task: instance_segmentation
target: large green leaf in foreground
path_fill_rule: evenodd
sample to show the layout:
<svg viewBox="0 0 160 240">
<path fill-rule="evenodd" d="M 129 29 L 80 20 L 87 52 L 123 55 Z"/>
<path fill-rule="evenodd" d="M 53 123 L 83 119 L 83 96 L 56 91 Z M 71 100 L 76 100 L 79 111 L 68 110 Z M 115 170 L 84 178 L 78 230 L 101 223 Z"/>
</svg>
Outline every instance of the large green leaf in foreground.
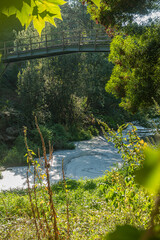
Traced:
<svg viewBox="0 0 160 240">
<path fill-rule="evenodd" d="M 57 18 L 62 20 L 61 13 L 59 5 L 62 5 L 66 2 L 62 0 L 8 0 L 6 1 L 1 1 L 0 4 L 0 13 L 4 14 L 9 17 L 9 16 L 14 15 L 18 18 L 22 25 L 28 27 L 32 20 L 34 25 L 40 35 L 42 30 L 45 26 L 45 22 L 49 22 L 54 25 L 55 25 L 54 19 Z"/>
<path fill-rule="evenodd" d="M 142 233 L 144 232 L 140 231 L 134 227 L 132 226 L 126 225 L 124 226 L 117 226 L 116 230 L 112 233 L 107 234 L 105 238 L 103 239 L 108 240 L 139 240 L 142 235 Z"/>
<path fill-rule="evenodd" d="M 160 148 L 154 149 L 156 148 L 148 148 L 146 149 L 145 150 L 145 159 L 143 167 L 139 170 L 135 171 L 136 179 L 138 183 L 142 185 L 146 188 L 151 192 L 155 193 L 159 192 L 160 188 Z"/>
<path fill-rule="evenodd" d="M 126 225 L 122 226 L 117 226 L 116 230 L 114 232 L 107 234 L 104 238 L 104 240 L 145 240 L 143 239 L 150 240 L 158 240 L 160 239 L 159 237 L 154 235 L 150 235 L 150 232 L 147 230 L 140 230 L 135 227 L 129 225 Z"/>
</svg>

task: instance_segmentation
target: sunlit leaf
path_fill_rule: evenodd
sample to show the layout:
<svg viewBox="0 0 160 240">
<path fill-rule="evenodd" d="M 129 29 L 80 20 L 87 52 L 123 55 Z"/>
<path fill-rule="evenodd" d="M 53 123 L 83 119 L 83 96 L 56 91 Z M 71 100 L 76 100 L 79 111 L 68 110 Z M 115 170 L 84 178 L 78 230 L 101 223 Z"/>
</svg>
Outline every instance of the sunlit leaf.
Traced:
<svg viewBox="0 0 160 240">
<path fill-rule="evenodd" d="M 28 20 L 28 16 L 31 16 L 32 12 L 32 10 L 31 6 L 30 6 L 24 2 L 23 5 L 22 10 L 21 11 L 17 11 L 16 17 L 19 19 L 23 27 L 27 22 Z"/>
<path fill-rule="evenodd" d="M 55 22 L 53 17 L 50 17 L 48 14 L 44 19 L 45 22 L 49 22 L 53 25 L 56 26 Z"/>
<path fill-rule="evenodd" d="M 143 168 L 140 169 L 135 172 L 137 182 L 147 188 L 152 192 L 157 192 L 160 188 L 160 149 L 148 148 L 146 149 L 145 150 L 145 159 Z"/>
<path fill-rule="evenodd" d="M 99 9 L 100 5 L 100 0 L 92 0 L 92 1 Z"/>
<path fill-rule="evenodd" d="M 66 3 L 64 0 L 49 0 L 47 1 L 55 4 L 62 5 Z"/>
<path fill-rule="evenodd" d="M 36 16 L 35 18 L 34 16 L 33 21 L 34 28 L 38 31 L 39 35 L 41 35 L 42 30 L 45 26 L 45 22 L 39 15 L 37 20 Z"/>
<path fill-rule="evenodd" d="M 37 30 L 40 35 L 42 31 L 42 30 L 45 26 L 45 21 L 49 22 L 55 26 L 54 18 L 58 18 L 62 20 L 60 7 L 58 6 L 65 4 L 65 1 L 61 0 L 44 0 L 46 1 L 38 0 L 22 0 L 24 1 L 18 0 L 14 0 L 12 1 L 10 0 L 5 3 L 6 2 L 2 1 L 4 3 L 0 3 L 0 11 L 7 16 L 15 15 L 19 20 L 23 27 L 25 25 L 27 29 L 32 20 L 34 26 Z"/>
</svg>

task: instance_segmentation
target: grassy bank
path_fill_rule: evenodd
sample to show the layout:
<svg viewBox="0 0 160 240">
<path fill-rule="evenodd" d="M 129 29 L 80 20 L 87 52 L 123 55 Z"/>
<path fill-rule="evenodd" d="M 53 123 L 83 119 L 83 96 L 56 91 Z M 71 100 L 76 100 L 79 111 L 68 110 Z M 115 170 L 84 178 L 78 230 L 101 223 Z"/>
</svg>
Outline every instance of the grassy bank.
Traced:
<svg viewBox="0 0 160 240">
<path fill-rule="evenodd" d="M 103 177 L 93 180 L 81 180 L 77 181 L 73 180 L 67 180 L 67 185 L 69 204 L 70 239 L 100 239 L 105 234 L 112 231 L 118 223 L 120 225 L 127 223 L 138 227 L 144 229 L 147 227 L 153 202 L 151 197 L 145 190 L 134 183 L 133 179 L 129 179 L 120 171 L 113 171 L 111 172 L 107 172 Z M 28 195 L 26 191 L 22 191 L 4 192 L 0 194 L 0 210 L 1 214 L 0 223 L 0 233 L 1 239 L 37 239 L 35 227 Z M 52 186 L 53 194 L 53 200 L 56 208 L 58 225 L 59 231 L 63 239 L 67 239 L 66 200 L 66 193 L 63 184 L 60 182 Z M 42 190 L 37 191 L 38 206 L 43 205 L 44 197 L 42 200 Z M 46 204 L 42 206 L 45 207 L 46 216 L 49 217 L 47 214 L 47 204 L 48 200 L 46 198 Z M 45 240 L 49 238 L 41 238 Z"/>
</svg>

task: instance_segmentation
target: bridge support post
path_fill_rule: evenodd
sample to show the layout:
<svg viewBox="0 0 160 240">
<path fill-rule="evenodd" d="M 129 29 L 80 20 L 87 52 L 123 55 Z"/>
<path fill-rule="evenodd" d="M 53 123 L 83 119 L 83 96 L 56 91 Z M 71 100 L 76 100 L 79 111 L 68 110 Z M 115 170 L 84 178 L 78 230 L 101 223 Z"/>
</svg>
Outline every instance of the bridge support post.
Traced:
<svg viewBox="0 0 160 240">
<path fill-rule="evenodd" d="M 32 38 L 30 36 L 30 52 L 32 56 Z"/>
<path fill-rule="evenodd" d="M 18 47 L 19 45 L 18 44 L 19 40 L 17 40 L 16 46 L 16 50 L 18 57 L 19 55 Z"/>
<path fill-rule="evenodd" d="M 47 34 L 45 34 L 45 38 L 46 50 L 48 53 L 48 49 L 47 38 Z"/>
<path fill-rule="evenodd" d="M 81 38 L 81 31 L 79 31 L 79 41 L 78 42 L 79 46 L 78 47 L 80 52 L 80 50 Z"/>
<path fill-rule="evenodd" d="M 97 36 L 97 32 L 98 30 L 96 28 L 95 39 L 94 48 L 96 51 L 96 46 Z"/>
<path fill-rule="evenodd" d="M 63 50 L 64 52 L 64 44 L 65 46 L 64 39 L 64 32 L 62 32 L 62 38 Z"/>
</svg>

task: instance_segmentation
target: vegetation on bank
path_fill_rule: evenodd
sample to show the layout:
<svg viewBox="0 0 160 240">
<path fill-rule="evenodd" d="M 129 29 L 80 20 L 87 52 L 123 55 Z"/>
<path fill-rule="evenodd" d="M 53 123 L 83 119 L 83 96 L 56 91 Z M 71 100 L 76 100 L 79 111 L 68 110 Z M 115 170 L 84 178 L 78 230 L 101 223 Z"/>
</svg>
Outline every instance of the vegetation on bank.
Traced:
<svg viewBox="0 0 160 240">
<path fill-rule="evenodd" d="M 44 158 L 45 172 L 42 171 L 42 166 L 33 158 L 34 154 L 29 148 L 26 137 L 26 129 L 25 132 L 25 142 L 27 150 L 27 161 L 35 167 L 33 173 L 28 167 L 28 172 L 32 173 L 34 177 L 34 184 L 32 188 L 27 177 L 28 190 L 20 190 L 0 192 L 0 206 L 1 216 L 0 221 L 1 225 L 0 230 L 2 239 L 70 239 L 76 240 L 81 239 L 113 239 L 114 233 L 110 234 L 119 225 L 129 230 L 127 233 L 129 240 L 134 231 L 137 237 L 142 233 L 145 234 L 146 229 L 150 229 L 150 215 L 156 217 L 156 222 L 152 225 L 159 224 L 159 217 L 158 212 L 155 212 L 154 198 L 159 187 L 159 179 L 157 179 L 158 183 L 154 188 L 156 192 L 149 192 L 145 185 L 146 177 L 150 179 L 149 183 L 152 184 L 152 180 L 150 176 L 155 168 L 157 168 L 155 150 L 152 150 L 151 155 L 154 156 L 154 166 L 150 170 L 147 166 L 146 156 L 144 150 L 146 151 L 147 144 L 137 136 L 135 127 L 127 134 L 128 141 L 122 134 L 123 130 L 126 126 L 124 125 L 119 128 L 117 133 L 109 128 L 106 124 L 101 123 L 107 132 L 108 140 L 114 142 L 119 151 L 122 155 L 123 161 L 123 167 L 118 170 L 106 171 L 103 177 L 97 179 L 85 180 L 77 180 L 65 179 L 63 167 L 62 166 L 63 180 L 51 186 L 50 185 L 48 176 L 49 166 L 48 167 L 49 160 L 47 160 L 44 140 L 38 126 L 37 127 L 41 137 Z M 118 229 L 119 240 L 124 238 L 123 233 Z M 135 178 L 135 174 L 141 180 L 137 180 L 146 187 L 140 186 Z M 153 230 L 151 237 L 155 234 Z M 52 147 L 49 152 L 52 153 Z M 149 155 L 151 150 L 148 150 Z M 141 174 L 143 177 L 143 184 L 142 179 Z M 45 178 L 46 182 L 43 182 Z"/>
<path fill-rule="evenodd" d="M 68 191 L 69 205 L 70 229 L 70 239 L 99 239 L 107 233 L 113 231 L 116 225 L 130 224 L 139 228 L 140 229 L 146 229 L 148 226 L 149 217 L 153 206 L 153 200 L 150 194 L 147 193 L 143 188 L 139 188 L 134 182 L 129 180 L 127 176 L 125 177 L 121 171 L 111 171 L 113 172 L 108 172 L 101 178 L 93 180 L 78 180 L 80 181 L 70 180 L 66 181 Z M 36 235 L 36 231 L 33 218 L 27 191 L 17 191 L 0 193 L 0 208 L 1 214 L 0 223 L 0 231 L 1 239 L 37 239 Z M 54 204 L 56 208 L 58 227 L 62 236 L 66 239 L 67 224 L 66 215 L 66 196 L 63 183 L 60 182 L 52 186 Z M 37 191 L 38 206 L 40 206 L 43 202 L 41 189 Z M 44 211 L 47 213 L 47 203 L 46 205 Z"/>
<path fill-rule="evenodd" d="M 61 149 L 74 149 L 75 147 L 73 140 L 74 141 L 86 140 L 91 139 L 93 135 L 94 136 L 98 135 L 99 133 L 97 129 L 93 127 L 88 127 L 88 129 L 79 129 L 73 128 L 68 131 L 60 124 L 56 124 L 51 127 L 48 127 L 41 125 L 40 126 L 41 131 L 44 137 L 45 142 L 48 143 L 50 142 L 53 146 L 54 150 Z M 6 144 L 2 144 L 0 147 L 0 152 L 1 164 L 3 164 L 3 166 L 18 166 L 27 165 L 26 159 L 24 157 L 26 150 L 24 140 L 24 135 L 19 135 L 14 142 L 14 146 L 10 149 L 9 150 Z M 31 149 L 35 152 L 37 157 L 38 157 L 38 149 L 41 149 L 41 142 L 39 138 L 39 136 L 36 129 L 32 129 L 34 130 L 28 131 L 29 139 L 29 144 Z M 41 156 L 42 155 L 42 151 L 40 151 Z"/>
</svg>

